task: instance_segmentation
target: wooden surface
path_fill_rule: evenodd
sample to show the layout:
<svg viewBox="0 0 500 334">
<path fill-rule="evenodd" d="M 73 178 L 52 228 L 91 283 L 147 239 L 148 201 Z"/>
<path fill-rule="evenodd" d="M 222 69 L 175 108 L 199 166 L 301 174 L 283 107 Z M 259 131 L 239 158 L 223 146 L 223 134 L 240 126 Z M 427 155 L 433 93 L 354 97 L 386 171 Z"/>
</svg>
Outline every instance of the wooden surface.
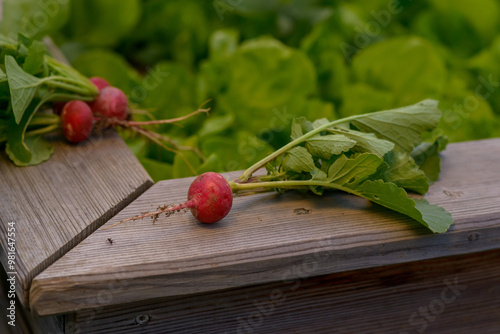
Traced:
<svg viewBox="0 0 500 334">
<path fill-rule="evenodd" d="M 60 137 L 54 142 L 55 153 L 50 160 L 37 166 L 27 167 L 15 167 L 7 158 L 5 154 L 0 154 L 0 241 L 1 245 L 0 258 L 4 268 L 7 268 L 6 250 L 8 222 L 15 222 L 16 234 L 16 249 L 17 293 L 23 305 L 28 306 L 28 293 L 32 279 L 81 241 L 152 185 L 151 179 L 117 133 L 110 133 L 102 137 L 96 137 L 78 146 L 66 144 Z"/>
<path fill-rule="evenodd" d="M 312 261 L 313 270 L 308 274 L 316 276 L 326 274 L 468 253 L 499 248 L 500 232 L 500 155 L 491 152 L 500 152 L 500 139 L 494 139 L 450 145 L 443 155 L 441 179 L 432 186 L 426 198 L 431 202 L 444 206 L 455 217 L 455 224 L 447 234 L 434 235 L 410 219 L 364 200 L 347 194 L 333 193 L 323 197 L 294 192 L 282 194 L 270 193 L 236 198 L 231 213 L 218 224 L 206 225 L 198 224 L 189 213 L 160 218 L 154 227 L 150 220 L 127 223 L 108 230 L 99 229 L 34 279 L 31 291 L 31 306 L 40 314 L 54 314 L 163 297 L 190 294 L 283 280 L 284 272 L 288 278 L 300 277 L 301 273 L 293 267 L 302 261 Z M 177 179 L 158 183 L 112 219 L 106 225 L 164 204 L 174 204 L 184 200 L 191 179 Z M 309 215 L 297 215 L 295 210 L 302 208 L 310 210 Z"/>
<path fill-rule="evenodd" d="M 327 334 L 419 334 L 497 334 L 500 327 L 500 250 L 484 252 L 353 271 L 300 279 L 182 297 L 172 297 L 79 312 L 67 317 L 67 333 L 105 334 L 122 333 L 133 334 L 162 333 L 189 334 L 193 333 L 216 334 L 250 333 L 257 334 L 293 333 L 298 334 L 322 333 Z M 149 317 L 149 321 L 142 326 L 137 324 L 136 319 L 140 315 Z"/>
</svg>

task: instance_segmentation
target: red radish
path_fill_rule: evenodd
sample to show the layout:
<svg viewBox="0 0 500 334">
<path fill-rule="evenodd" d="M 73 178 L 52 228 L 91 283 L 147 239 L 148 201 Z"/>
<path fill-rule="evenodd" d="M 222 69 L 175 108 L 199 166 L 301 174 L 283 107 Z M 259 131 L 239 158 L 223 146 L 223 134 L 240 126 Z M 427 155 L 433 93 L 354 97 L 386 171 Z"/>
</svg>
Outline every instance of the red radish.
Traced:
<svg viewBox="0 0 500 334">
<path fill-rule="evenodd" d="M 99 91 L 106 87 L 110 86 L 110 84 L 104 79 L 100 77 L 94 77 L 90 78 L 90 81 L 97 87 Z"/>
<path fill-rule="evenodd" d="M 160 214 L 165 213 L 169 214 L 184 209 L 189 209 L 196 219 L 203 223 L 214 223 L 220 221 L 228 214 L 232 207 L 233 195 L 231 187 L 225 178 L 220 174 L 213 172 L 207 172 L 200 175 L 192 182 L 188 191 L 188 200 L 184 203 L 170 207 L 160 207 L 157 211 L 136 216 L 126 219 L 105 228 L 106 229 L 113 227 L 127 221 L 136 220 L 151 216 L 157 218 Z"/>
<path fill-rule="evenodd" d="M 66 139 L 71 142 L 76 143 L 82 142 L 88 138 L 92 130 L 93 124 L 93 117 L 91 109 L 84 101 L 74 100 L 73 101 L 67 102 L 62 110 L 61 117 L 63 132 Z"/>
<path fill-rule="evenodd" d="M 97 115 L 108 118 L 117 118 L 123 120 L 127 119 L 129 113 L 128 104 L 128 100 L 125 94 L 119 89 L 115 87 L 108 86 L 101 89 L 99 94 L 93 103 L 92 111 Z"/>
<path fill-rule="evenodd" d="M 192 183 L 188 191 L 188 202 L 185 203 L 192 213 L 195 218 L 204 223 L 213 223 L 221 220 L 228 214 L 232 207 L 233 195 L 231 187 L 225 178 L 220 174 L 213 172 L 207 172 L 197 177 Z"/>
</svg>

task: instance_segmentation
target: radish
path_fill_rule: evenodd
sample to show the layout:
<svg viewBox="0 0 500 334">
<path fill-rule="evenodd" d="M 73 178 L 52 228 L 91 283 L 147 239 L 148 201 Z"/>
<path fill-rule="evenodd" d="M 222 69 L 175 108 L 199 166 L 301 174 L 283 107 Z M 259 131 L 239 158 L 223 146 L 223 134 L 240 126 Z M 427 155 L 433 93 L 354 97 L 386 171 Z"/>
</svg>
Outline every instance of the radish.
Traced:
<svg viewBox="0 0 500 334">
<path fill-rule="evenodd" d="M 107 118 L 116 118 L 122 120 L 127 119 L 129 114 L 129 109 L 128 100 L 125 94 L 119 89 L 115 87 L 108 86 L 101 89 L 99 94 L 93 102 L 92 110 L 95 115 L 101 116 Z"/>
<path fill-rule="evenodd" d="M 211 172 L 207 172 L 197 177 L 192 183 L 188 191 L 188 200 L 185 204 L 190 209 L 193 216 L 201 222 L 206 223 L 213 223 L 221 220 L 228 214 L 232 207 L 233 195 L 232 190 L 229 184 L 223 176 L 217 173 Z"/>
<path fill-rule="evenodd" d="M 100 92 L 103 88 L 107 87 L 111 86 L 110 85 L 106 80 L 100 77 L 93 77 L 89 79 L 98 89 Z"/>
<path fill-rule="evenodd" d="M 185 209 L 189 209 L 195 218 L 201 222 L 209 224 L 217 222 L 221 220 L 228 214 L 231 209 L 233 200 L 233 191 L 227 180 L 220 174 L 213 172 L 207 172 L 200 175 L 192 182 L 188 191 L 188 200 L 181 204 L 170 207 L 160 207 L 157 211 L 136 216 L 126 219 L 103 229 L 107 229 L 113 227 L 127 221 L 136 220 L 151 216 L 156 220 L 160 214 L 165 213 L 169 214 L 175 212 Z"/>
<path fill-rule="evenodd" d="M 93 117 L 91 109 L 84 101 L 74 100 L 73 101 L 67 102 L 62 110 L 61 117 L 63 132 L 66 139 L 71 142 L 76 143 L 82 142 L 88 138 L 92 130 L 93 124 Z"/>
</svg>

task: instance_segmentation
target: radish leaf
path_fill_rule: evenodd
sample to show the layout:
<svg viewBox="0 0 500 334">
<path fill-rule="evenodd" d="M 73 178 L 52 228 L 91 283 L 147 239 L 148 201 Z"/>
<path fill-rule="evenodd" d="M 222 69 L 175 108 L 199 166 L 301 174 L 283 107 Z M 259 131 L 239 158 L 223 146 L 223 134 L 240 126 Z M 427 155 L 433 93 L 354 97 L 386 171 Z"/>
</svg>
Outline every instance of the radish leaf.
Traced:
<svg viewBox="0 0 500 334">
<path fill-rule="evenodd" d="M 352 124 L 364 132 L 374 133 L 377 137 L 391 141 L 409 153 L 422 141 L 421 137 L 422 133 L 435 129 L 441 117 L 441 113 L 437 107 L 437 101 L 433 100 L 425 100 L 416 104 L 400 108 L 377 113 L 370 113 L 363 117 L 353 120 Z"/>
<path fill-rule="evenodd" d="M 315 167 L 313 158 L 306 148 L 302 147 L 295 147 L 286 154 L 283 159 L 283 168 L 286 170 L 294 171 L 298 173 L 305 172 L 309 172 L 313 171 Z"/>
<path fill-rule="evenodd" d="M 350 130 L 339 128 L 333 128 L 327 130 L 332 133 L 342 134 L 352 140 L 356 141 L 356 145 L 354 146 L 353 150 L 357 152 L 366 152 L 373 153 L 382 158 L 387 152 L 391 151 L 394 147 L 394 143 L 383 139 L 377 138 L 377 136 L 371 133 L 366 133 L 354 130 Z"/>
<path fill-rule="evenodd" d="M 41 80 L 23 71 L 12 56 L 5 56 L 5 64 L 6 72 L 10 89 L 11 99 L 11 103 L 16 123 L 19 124 L 24 113 L 34 98 L 38 86 L 41 82 Z"/>
<path fill-rule="evenodd" d="M 37 41 L 33 41 L 30 47 L 29 47 L 27 56 L 23 65 L 23 69 L 25 72 L 33 75 L 38 73 L 41 69 L 44 62 L 44 60 L 46 49 L 45 45 L 41 42 Z"/>
<path fill-rule="evenodd" d="M 384 161 L 375 154 L 367 153 L 362 153 L 350 159 L 343 155 L 341 156 L 329 167 L 327 175 L 327 181 L 336 183 L 340 185 L 347 185 L 352 187 L 362 182 L 377 171 L 378 168 Z"/>
<path fill-rule="evenodd" d="M 428 190 L 429 186 L 428 180 L 424 171 L 420 170 L 418 166 L 410 155 L 405 152 L 395 150 L 388 153 L 385 158 L 388 167 L 381 172 L 379 176 L 381 179 L 387 182 L 392 182 L 401 187 L 424 195 Z"/>
<path fill-rule="evenodd" d="M 399 187 L 393 183 L 388 183 L 381 180 L 367 180 L 355 189 L 359 196 L 366 198 L 373 202 L 406 215 L 416 220 L 428 228 L 435 233 L 439 233 L 446 232 L 453 222 L 452 215 L 439 206 L 430 204 L 424 199 L 415 199 L 408 198 L 407 194 L 404 189 Z"/>
<path fill-rule="evenodd" d="M 28 161 L 20 159 L 18 155 L 20 151 L 13 151 L 10 145 L 7 145 L 6 151 L 10 159 L 18 166 L 24 166 L 35 165 L 45 161 L 49 159 L 53 153 L 54 150 L 52 145 L 48 142 L 41 136 L 29 136 L 24 139 L 24 145 L 28 150 L 31 154 L 30 158 Z"/>
<path fill-rule="evenodd" d="M 338 155 L 349 150 L 351 148 L 356 144 L 356 141 L 350 139 L 343 135 L 327 135 L 323 136 L 317 135 L 310 138 L 306 141 L 306 147 L 313 156 L 324 159 L 330 159 L 334 155 Z"/>
</svg>

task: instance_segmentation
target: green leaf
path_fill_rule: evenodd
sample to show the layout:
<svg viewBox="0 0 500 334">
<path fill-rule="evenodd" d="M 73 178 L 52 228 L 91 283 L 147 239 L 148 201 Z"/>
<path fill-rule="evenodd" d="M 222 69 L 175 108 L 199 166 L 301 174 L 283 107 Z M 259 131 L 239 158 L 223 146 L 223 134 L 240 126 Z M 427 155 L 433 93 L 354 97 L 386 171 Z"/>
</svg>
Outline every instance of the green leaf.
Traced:
<svg viewBox="0 0 500 334">
<path fill-rule="evenodd" d="M 8 120 L 2 119 L 0 117 L 0 144 L 1 144 L 7 140 L 8 136 L 7 137 L 8 124 Z"/>
<path fill-rule="evenodd" d="M 306 133 L 314 129 L 311 123 L 304 117 L 294 117 L 292 121 L 291 136 L 292 140 L 296 139 Z"/>
<path fill-rule="evenodd" d="M 268 114 L 273 108 L 285 106 L 293 95 L 306 96 L 314 91 L 316 84 L 314 67 L 310 61 L 302 52 L 284 45 L 277 40 L 267 37 L 262 37 L 244 42 L 226 65 L 231 69 L 231 75 L 227 93 L 231 97 L 239 101 L 239 103 L 265 110 Z"/>
<path fill-rule="evenodd" d="M 208 157 L 207 157 L 205 161 L 198 167 L 197 172 L 199 174 L 200 174 L 207 172 L 220 170 L 219 169 L 221 158 L 216 154 L 212 154 Z"/>
<path fill-rule="evenodd" d="M 380 180 L 373 181 L 367 180 L 355 189 L 359 195 L 383 206 L 408 216 L 416 220 L 428 228 L 435 233 L 441 233 L 446 232 L 453 223 L 453 219 L 450 213 L 438 206 L 430 204 L 424 199 L 417 199 L 415 200 L 408 198 L 407 193 L 401 188 L 392 183 L 387 183 Z"/>
<path fill-rule="evenodd" d="M 381 110 L 394 105 L 394 94 L 389 91 L 375 88 L 363 82 L 357 82 L 345 86 L 344 90 L 342 108 L 341 106 L 340 113 L 342 117 L 345 117 L 372 112 L 379 110 Z"/>
<path fill-rule="evenodd" d="M 240 131 L 231 135 L 231 140 L 226 136 L 208 136 L 201 140 L 201 145 L 202 151 L 205 156 L 209 157 L 215 154 L 219 158 L 217 168 L 215 162 L 212 163 L 213 170 L 222 171 L 231 171 L 244 169 L 261 159 L 271 152 L 273 148 L 253 134 L 246 131 Z"/>
<path fill-rule="evenodd" d="M 306 147 L 313 156 L 328 160 L 334 155 L 338 155 L 342 153 L 342 152 L 346 152 L 356 144 L 356 141 L 350 139 L 343 135 L 323 135 L 325 136 L 316 135 L 306 140 Z"/>
<path fill-rule="evenodd" d="M 286 170 L 294 171 L 298 173 L 305 172 L 310 172 L 314 170 L 315 166 L 313 159 L 311 155 L 306 148 L 298 146 L 300 147 L 295 147 L 288 151 L 285 155 L 283 159 L 283 168 Z"/>
<path fill-rule="evenodd" d="M 43 137 L 34 137 L 30 136 L 26 137 L 25 134 L 27 127 L 37 110 L 45 102 L 42 100 L 34 99 L 27 108 L 19 124 L 15 123 L 14 117 L 10 117 L 8 125 L 6 151 L 10 159 L 18 166 L 26 166 L 38 164 L 48 159 L 53 152 L 52 145 L 44 140 Z"/>
<path fill-rule="evenodd" d="M 329 123 L 330 121 L 326 118 L 319 118 L 321 119 L 316 119 L 312 124 L 313 128 L 316 129 L 320 127 Z"/>
<path fill-rule="evenodd" d="M 173 166 L 170 164 L 156 160 L 151 159 L 144 157 L 139 158 L 139 160 L 148 173 L 155 183 L 162 180 L 171 179 L 173 174 Z"/>
<path fill-rule="evenodd" d="M 413 36 L 396 36 L 370 45 L 362 50 L 353 58 L 352 69 L 356 81 L 363 82 L 380 90 L 387 91 L 393 94 L 395 105 L 407 105 L 431 97 L 438 98 L 445 88 L 448 75 L 445 62 L 437 47 L 425 39 Z"/>
<path fill-rule="evenodd" d="M 350 159 L 343 155 L 336 159 L 333 164 L 329 167 L 327 180 L 343 186 L 346 185 L 350 187 L 354 187 L 362 182 L 372 175 L 377 172 L 378 167 L 383 163 L 383 160 L 375 154 L 367 153 L 362 153 Z"/>
<path fill-rule="evenodd" d="M 46 54 L 46 49 L 45 45 L 41 42 L 34 40 L 28 50 L 27 56 L 23 65 L 23 70 L 28 73 L 33 75 L 38 73 L 41 69 L 44 62 L 45 52 Z"/>
<path fill-rule="evenodd" d="M 394 144 L 392 142 L 382 139 L 378 138 L 374 134 L 361 132 L 359 131 L 341 128 L 331 128 L 327 131 L 334 133 L 341 134 L 347 137 L 352 140 L 356 141 L 356 145 L 352 150 L 356 152 L 366 152 L 373 153 L 382 158 L 386 153 L 390 151 L 394 148 Z"/>
<path fill-rule="evenodd" d="M 328 177 L 326 173 L 323 170 L 316 168 L 311 172 L 312 179 L 311 177 L 311 181 L 326 181 Z M 325 189 L 321 186 L 310 186 L 310 190 L 317 195 L 322 195 Z"/>
<path fill-rule="evenodd" d="M 209 117 L 203 124 L 203 125 L 197 134 L 201 137 L 205 137 L 205 136 L 218 134 L 230 128 L 234 121 L 234 114 L 224 114 L 222 115 L 218 115 Z"/>
<path fill-rule="evenodd" d="M 11 103 L 16 123 L 19 124 L 27 107 L 31 104 L 41 80 L 23 71 L 12 56 L 5 56 L 5 64 L 11 96 Z"/>
<path fill-rule="evenodd" d="M 431 183 L 435 182 L 439 178 L 440 170 L 440 160 L 439 153 L 446 148 L 447 142 L 447 138 L 439 135 L 433 142 L 423 142 L 412 151 L 411 156 L 419 167 L 425 174 Z"/>
<path fill-rule="evenodd" d="M 8 122 L 7 135 L 8 139 L 6 147 L 6 151 L 10 152 L 9 155 L 12 161 L 17 161 L 23 164 L 29 163 L 32 157 L 32 153 L 26 145 L 24 141 L 25 137 L 25 132 L 30 121 L 35 113 L 37 108 L 39 104 L 39 100 L 33 100 L 28 107 L 22 118 L 19 123 L 16 122 L 14 117 L 10 117 Z"/>
<path fill-rule="evenodd" d="M 16 151 L 16 146 L 9 145 L 9 142 L 6 147 L 6 151 L 10 159 L 18 166 L 27 166 L 36 165 L 42 163 L 50 158 L 54 151 L 53 146 L 41 136 L 29 136 L 24 139 L 24 144 L 25 146 L 31 154 L 30 159 L 28 160 L 24 160 L 25 156 L 19 151 Z"/>
<path fill-rule="evenodd" d="M 0 69 L 0 82 L 2 82 L 7 81 L 7 77 L 5 73 L 3 72 L 1 68 Z"/>
<path fill-rule="evenodd" d="M 210 58 L 222 58 L 230 56 L 235 53 L 238 47 L 239 31 L 231 29 L 227 29 L 225 30 L 218 30 L 214 32 L 210 37 Z"/>
<path fill-rule="evenodd" d="M 196 169 L 201 165 L 199 157 L 195 153 L 186 151 L 175 154 L 172 172 L 172 178 L 180 178 L 192 176 L 196 174 Z M 192 168 L 194 168 L 194 172 L 190 169 L 187 163 L 188 161 Z"/>
<path fill-rule="evenodd" d="M 409 154 L 422 140 L 422 133 L 435 129 L 438 124 L 441 117 L 441 113 L 437 106 L 438 102 L 434 100 L 425 100 L 416 104 L 400 108 L 377 113 L 368 114 L 364 117 L 353 120 L 352 123 L 359 129 L 364 132 L 374 133 L 380 138 L 388 140 L 396 144 Z"/>
<path fill-rule="evenodd" d="M 3 12 L 4 14 L 0 23 L 0 29 L 1 33 L 11 36 L 17 36 L 18 33 L 22 33 L 27 36 L 33 38 L 40 38 L 44 36 L 55 32 L 64 26 L 68 18 L 69 14 L 70 1 L 64 0 L 51 1 L 29 0 L 3 0 Z"/>
<path fill-rule="evenodd" d="M 398 186 L 418 193 L 423 195 L 428 192 L 429 184 L 426 175 L 419 167 L 408 153 L 397 150 L 391 152 L 386 156 L 386 160 L 388 167 L 383 170 L 378 176 L 381 179 L 386 182 L 392 182 Z"/>
<path fill-rule="evenodd" d="M 79 55 L 72 63 L 75 69 L 79 71 L 84 75 L 88 77 L 98 76 L 106 79 L 111 85 L 119 88 L 129 95 L 132 100 L 144 100 L 150 92 L 147 88 L 156 87 L 156 81 L 149 79 L 143 81 L 147 85 L 141 84 L 140 78 L 136 71 L 129 65 L 125 58 L 118 54 L 111 51 L 100 49 L 93 49 Z M 149 85 L 155 85 L 150 87 Z"/>
<path fill-rule="evenodd" d="M 98 0 L 71 0 L 71 18 L 64 30 L 67 35 L 86 44 L 97 46 L 113 46 L 121 39 L 129 34 L 139 20 L 141 12 L 141 5 L 139 0 L 108 0 L 104 1 Z"/>
</svg>

